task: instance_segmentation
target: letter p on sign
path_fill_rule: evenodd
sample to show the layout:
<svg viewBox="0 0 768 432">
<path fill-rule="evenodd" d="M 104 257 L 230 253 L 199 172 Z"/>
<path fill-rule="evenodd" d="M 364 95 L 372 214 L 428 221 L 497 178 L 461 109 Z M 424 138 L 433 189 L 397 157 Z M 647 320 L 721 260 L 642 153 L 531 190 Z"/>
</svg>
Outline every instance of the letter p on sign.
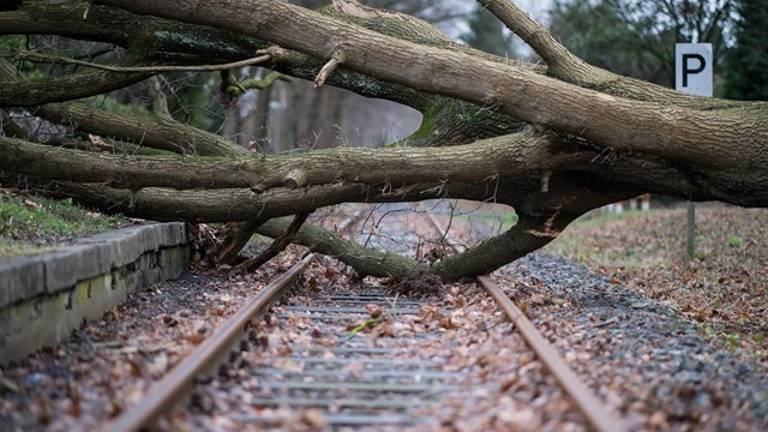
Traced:
<svg viewBox="0 0 768 432">
<path fill-rule="evenodd" d="M 677 43 L 675 52 L 676 74 L 676 90 L 681 92 L 700 96 L 713 97 L 713 72 L 712 45 L 708 43 L 701 43 L 697 44 L 689 43 Z"/>
</svg>

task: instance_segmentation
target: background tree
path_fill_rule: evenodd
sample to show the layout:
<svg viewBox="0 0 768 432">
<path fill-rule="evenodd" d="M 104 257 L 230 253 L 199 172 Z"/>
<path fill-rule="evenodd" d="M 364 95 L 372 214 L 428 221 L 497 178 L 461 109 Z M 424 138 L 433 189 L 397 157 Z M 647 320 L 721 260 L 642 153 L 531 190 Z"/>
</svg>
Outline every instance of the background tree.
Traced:
<svg viewBox="0 0 768 432">
<path fill-rule="evenodd" d="M 674 86 L 674 48 L 676 42 L 708 42 L 713 44 L 713 53 L 721 67 L 725 60 L 725 54 L 735 18 L 732 0 L 563 0 L 555 0 L 551 14 L 551 30 L 573 53 L 588 62 L 620 74 L 631 76 L 667 86 Z M 723 68 L 716 67 L 716 73 Z"/>
<path fill-rule="evenodd" d="M 736 27 L 736 37 L 735 46 L 729 53 L 726 92 L 727 97 L 744 100 L 768 100 L 768 6 L 764 0 L 741 0 L 738 4 L 738 12 L 739 18 Z"/>
</svg>

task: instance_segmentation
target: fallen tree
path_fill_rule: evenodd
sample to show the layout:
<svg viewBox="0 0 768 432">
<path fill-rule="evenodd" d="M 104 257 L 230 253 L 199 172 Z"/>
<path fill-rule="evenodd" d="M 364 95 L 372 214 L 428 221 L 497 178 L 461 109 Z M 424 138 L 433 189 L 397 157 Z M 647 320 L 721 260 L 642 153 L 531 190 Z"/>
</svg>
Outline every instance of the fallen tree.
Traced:
<svg viewBox="0 0 768 432">
<path fill-rule="evenodd" d="M 104 154 L 35 143 L 17 133 L 0 138 L 0 169 L 56 182 L 56 188 L 90 205 L 139 217 L 196 222 L 240 222 L 216 254 L 222 262 L 232 262 L 252 231 L 279 238 L 288 228 L 274 218 L 297 215 L 287 239 L 339 258 L 361 273 L 407 279 L 430 271 L 447 280 L 485 273 L 546 245 L 577 217 L 597 207 L 651 191 L 693 200 L 718 200 L 744 206 L 768 206 L 768 104 L 693 97 L 635 79 L 619 76 L 581 61 L 508 0 L 478 0 L 542 56 L 547 68 L 503 59 L 456 44 L 427 23 L 405 15 L 368 8 L 352 0 L 335 0 L 317 12 L 276 0 L 183 0 L 171 3 L 146 0 L 49 1 L 27 0 L 15 10 L 0 13 L 0 34 L 52 34 L 121 46 L 130 57 L 130 69 L 77 73 L 40 82 L 17 77 L 8 67 L 0 68 L 0 107 L 19 107 L 79 131 L 178 154 L 161 156 Z M 423 113 L 422 127 L 406 140 L 382 149 L 339 148 L 284 155 L 253 154 L 215 134 L 188 126 L 163 113 L 162 102 L 152 115 L 140 116 L 112 113 L 72 100 L 126 86 L 155 75 L 157 65 L 192 68 L 255 58 L 277 72 L 404 104 Z M 444 197 L 504 203 L 514 207 L 521 220 L 513 229 L 474 248 L 430 265 L 365 249 L 314 226 L 302 225 L 304 216 L 317 208 L 345 202 L 416 201 Z M 248 88 L 226 83 L 236 97 Z M 74 81 L 88 84 L 88 91 L 73 85 Z"/>
</svg>

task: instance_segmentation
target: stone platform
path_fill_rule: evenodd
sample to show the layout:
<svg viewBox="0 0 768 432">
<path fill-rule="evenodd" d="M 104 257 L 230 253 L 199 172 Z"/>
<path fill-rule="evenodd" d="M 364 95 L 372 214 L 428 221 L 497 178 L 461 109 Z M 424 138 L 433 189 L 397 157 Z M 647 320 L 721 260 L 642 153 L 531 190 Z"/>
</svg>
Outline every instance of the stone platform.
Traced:
<svg viewBox="0 0 768 432">
<path fill-rule="evenodd" d="M 120 304 L 128 294 L 158 282 L 179 277 L 188 268 L 191 258 L 191 238 L 183 223 L 160 223 L 125 228 L 81 239 L 71 244 L 37 255 L 0 259 L 0 365 L 19 359 L 43 347 L 53 346 L 85 321 L 100 318 L 107 310 Z"/>
</svg>

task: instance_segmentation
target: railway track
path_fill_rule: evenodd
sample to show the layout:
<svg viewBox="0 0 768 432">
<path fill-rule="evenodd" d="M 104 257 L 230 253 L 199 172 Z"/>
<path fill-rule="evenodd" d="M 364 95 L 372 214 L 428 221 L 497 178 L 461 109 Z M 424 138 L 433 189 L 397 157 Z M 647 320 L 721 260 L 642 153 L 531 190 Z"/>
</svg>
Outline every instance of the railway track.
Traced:
<svg viewBox="0 0 768 432">
<path fill-rule="evenodd" d="M 476 278 L 479 285 L 483 287 L 494 299 L 507 316 L 514 324 L 530 347 L 545 366 L 555 377 L 563 389 L 572 399 L 594 429 L 601 432 L 622 431 L 627 430 L 625 422 L 601 402 L 559 355 L 555 349 L 546 340 L 522 311 L 489 276 L 484 275 Z M 431 212 L 427 214 L 431 224 L 454 252 L 461 252 L 461 247 L 450 239 L 447 234 L 441 227 L 439 222 Z"/>
<path fill-rule="evenodd" d="M 288 296 L 297 277 L 315 258 L 311 253 L 265 288 L 161 380 L 152 386 L 141 402 L 126 411 L 104 429 L 111 431 L 137 431 L 150 427 L 182 400 L 189 400 L 188 407 L 205 417 L 216 406 L 227 411 L 231 421 L 256 428 L 276 428 L 282 426 L 280 413 L 289 410 L 305 412 L 301 418 L 308 429 L 371 428 L 395 430 L 406 426 L 437 427 L 429 418 L 420 418 L 421 408 L 440 403 L 441 396 L 463 378 L 461 371 L 446 371 L 444 359 L 424 354 L 423 347 L 441 339 L 443 330 L 433 327 L 403 336 L 393 334 L 377 338 L 363 337 L 362 333 L 368 330 L 381 331 L 380 322 L 419 322 L 426 313 L 441 313 L 426 297 L 394 295 L 384 287 L 360 282 L 355 287 L 326 285 Z M 486 277 L 480 277 L 477 282 L 485 288 L 523 335 L 532 349 L 570 396 L 593 428 L 599 431 L 625 431 L 622 421 L 601 404 L 558 355 L 508 297 Z M 277 329 L 290 329 L 288 340 L 271 340 L 271 333 Z M 203 429 L 212 425 L 193 421 L 186 426 Z M 430 222 L 442 236 L 438 221 L 431 217 Z M 215 394 L 233 394 L 224 401 Z M 279 298 L 283 301 L 269 309 Z M 243 406 L 260 408 L 244 410 Z"/>
</svg>

